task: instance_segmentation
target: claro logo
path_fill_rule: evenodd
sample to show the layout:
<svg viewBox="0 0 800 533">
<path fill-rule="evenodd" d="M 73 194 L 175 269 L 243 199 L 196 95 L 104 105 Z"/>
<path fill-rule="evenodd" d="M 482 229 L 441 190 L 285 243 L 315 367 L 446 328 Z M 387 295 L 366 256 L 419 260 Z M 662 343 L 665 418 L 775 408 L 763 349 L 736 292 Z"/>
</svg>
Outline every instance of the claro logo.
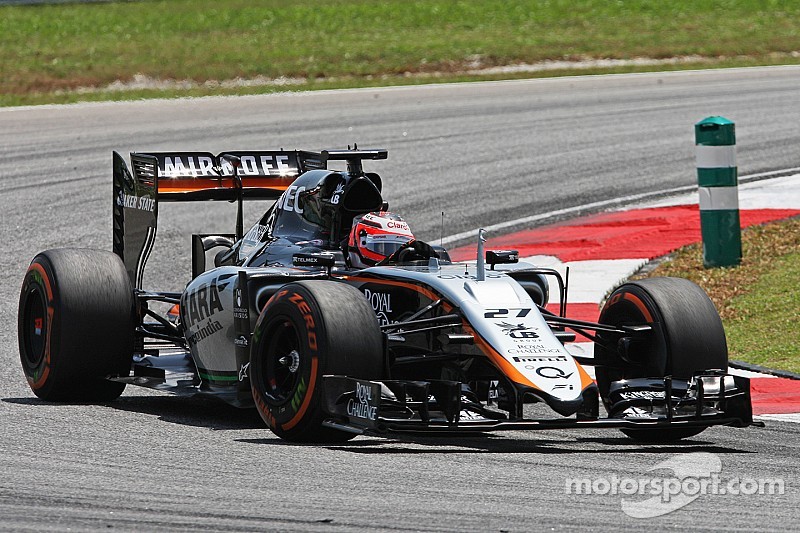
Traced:
<svg viewBox="0 0 800 533">
<path fill-rule="evenodd" d="M 394 229 L 398 229 L 406 231 L 410 231 L 410 229 L 407 223 L 404 222 L 394 221 L 391 220 L 386 224 L 387 228 Z"/>
<path fill-rule="evenodd" d="M 209 282 L 194 289 L 189 293 L 184 296 L 181 307 L 187 327 L 191 327 L 203 321 L 212 319 L 217 312 L 224 310 L 220 294 L 228 287 L 233 274 L 223 274 L 214 278 Z"/>
</svg>

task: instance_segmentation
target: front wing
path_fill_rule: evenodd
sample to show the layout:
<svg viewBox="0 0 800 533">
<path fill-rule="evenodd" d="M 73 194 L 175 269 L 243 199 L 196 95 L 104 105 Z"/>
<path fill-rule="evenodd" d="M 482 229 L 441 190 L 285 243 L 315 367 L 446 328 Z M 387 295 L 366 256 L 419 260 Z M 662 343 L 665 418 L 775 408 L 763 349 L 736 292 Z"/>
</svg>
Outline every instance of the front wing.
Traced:
<svg viewBox="0 0 800 533">
<path fill-rule="evenodd" d="M 329 416 L 325 426 L 359 434 L 414 433 L 475 433 L 504 430 L 531 430 L 581 428 L 607 428 L 640 429 L 707 427 L 718 425 L 741 427 L 761 424 L 753 423 L 749 379 L 716 372 L 699 373 L 689 380 L 674 380 L 670 378 L 627 380 L 613 383 L 614 403 L 609 408 L 613 415 L 606 418 L 581 414 L 568 418 L 538 419 L 513 419 L 464 394 L 462 383 L 451 381 L 370 381 L 341 376 L 323 376 L 323 407 Z"/>
</svg>

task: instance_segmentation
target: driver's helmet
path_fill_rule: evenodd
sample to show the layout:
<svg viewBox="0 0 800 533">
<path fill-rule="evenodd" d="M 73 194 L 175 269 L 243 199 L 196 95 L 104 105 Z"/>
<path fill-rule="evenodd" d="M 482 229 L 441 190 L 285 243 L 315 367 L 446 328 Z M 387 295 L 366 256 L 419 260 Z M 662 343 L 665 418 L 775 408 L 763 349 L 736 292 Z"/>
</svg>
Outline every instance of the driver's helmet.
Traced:
<svg viewBox="0 0 800 533">
<path fill-rule="evenodd" d="M 390 212 L 382 211 L 369 213 L 354 219 L 348 242 L 348 249 L 351 265 L 358 268 L 373 266 L 398 250 L 402 246 L 415 238 L 408 225 L 399 215 Z"/>
</svg>

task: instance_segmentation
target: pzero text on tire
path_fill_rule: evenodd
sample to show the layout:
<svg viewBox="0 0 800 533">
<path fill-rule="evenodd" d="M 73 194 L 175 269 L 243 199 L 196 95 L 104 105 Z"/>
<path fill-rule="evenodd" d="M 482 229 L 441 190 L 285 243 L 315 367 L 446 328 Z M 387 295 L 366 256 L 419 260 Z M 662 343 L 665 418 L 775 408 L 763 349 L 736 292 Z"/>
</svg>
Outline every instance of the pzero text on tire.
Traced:
<svg viewBox="0 0 800 533">
<path fill-rule="evenodd" d="M 18 336 L 21 364 L 30 387 L 37 396 L 47 401 L 111 401 L 124 391 L 125 384 L 106 380 L 107 376 L 126 374 L 130 368 L 134 343 L 133 294 L 127 273 L 119 257 L 107 251 L 84 249 L 54 249 L 40 253 L 34 258 L 25 275 L 21 291 L 18 318 Z"/>
<path fill-rule="evenodd" d="M 687 279 L 663 277 L 645 279 L 623 284 L 612 293 L 600 313 L 599 323 L 617 326 L 649 324 L 654 328 L 652 334 L 646 339 L 634 344 L 625 362 L 621 361 L 618 353 L 612 353 L 599 343 L 595 345 L 595 357 L 599 360 L 618 360 L 617 368 L 597 366 L 596 377 L 601 397 L 608 408 L 609 385 L 614 381 L 632 378 L 657 378 L 668 376 L 686 380 L 699 370 L 728 369 L 728 356 L 726 338 L 718 312 L 704 290 Z M 662 442 L 680 439 L 698 434 L 703 428 L 668 428 L 641 430 L 623 430 L 624 433 L 637 440 Z"/>
<path fill-rule="evenodd" d="M 321 379 L 323 375 L 338 374 L 364 379 L 382 379 L 384 375 L 383 341 L 374 312 L 360 291 L 342 282 L 315 280 L 287 284 L 275 293 L 263 309 L 254 331 L 250 364 L 253 395 L 259 413 L 275 434 L 286 440 L 309 442 L 342 441 L 351 438 L 352 434 L 324 427 L 324 414 L 321 407 Z"/>
</svg>

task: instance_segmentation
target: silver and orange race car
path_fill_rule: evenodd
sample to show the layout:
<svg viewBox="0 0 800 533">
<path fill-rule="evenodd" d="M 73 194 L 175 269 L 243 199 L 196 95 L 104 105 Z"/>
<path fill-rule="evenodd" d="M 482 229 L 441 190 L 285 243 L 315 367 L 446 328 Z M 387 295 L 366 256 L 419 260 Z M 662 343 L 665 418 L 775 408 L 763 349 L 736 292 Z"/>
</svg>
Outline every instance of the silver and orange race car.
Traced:
<svg viewBox="0 0 800 533">
<path fill-rule="evenodd" d="M 618 428 L 638 441 L 668 441 L 693 436 L 712 425 L 753 426 L 748 379 L 727 374 L 727 346 L 719 315 L 703 290 L 685 279 L 657 278 L 623 284 L 610 295 L 595 323 L 566 318 L 568 288 L 559 272 L 520 262 L 514 250 L 484 250 L 483 234 L 479 231 L 476 262 L 452 263 L 445 249 L 416 240 L 401 217 L 389 214 L 379 175 L 363 170 L 363 161 L 386 159 L 386 150 L 298 151 L 132 153 L 129 166 L 117 152 L 113 156 L 113 251 L 56 248 L 36 255 L 24 277 L 19 306 L 19 344 L 23 371 L 35 395 L 50 401 L 111 401 L 129 384 L 177 393 L 212 395 L 238 407 L 255 407 L 273 432 L 286 440 L 311 442 L 342 441 L 359 434 L 420 433 L 458 434 L 489 431 L 595 427 Z M 143 273 L 157 234 L 159 204 L 166 201 L 235 201 L 239 209 L 232 234 L 192 234 L 192 277 L 183 291 L 167 292 L 142 288 Z M 249 199 L 276 200 L 261 218 L 245 233 L 241 205 Z M 594 341 L 594 357 L 576 356 L 567 348 L 578 333 Z M 536 403 L 549 408 L 547 418 L 526 416 Z M 552 285 L 558 292 L 558 312 L 548 311 Z M 585 370 L 593 365 L 595 379 Z"/>
</svg>

